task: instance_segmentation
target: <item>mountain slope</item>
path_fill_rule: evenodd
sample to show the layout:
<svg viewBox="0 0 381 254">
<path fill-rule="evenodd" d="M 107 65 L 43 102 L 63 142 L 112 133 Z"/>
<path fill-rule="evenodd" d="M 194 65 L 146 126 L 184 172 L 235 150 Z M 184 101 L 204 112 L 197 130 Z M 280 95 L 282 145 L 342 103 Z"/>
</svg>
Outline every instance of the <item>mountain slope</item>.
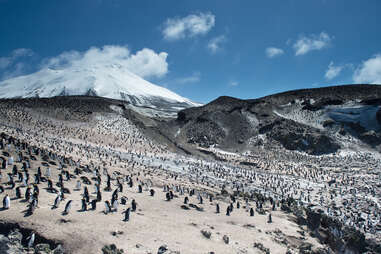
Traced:
<svg viewBox="0 0 381 254">
<path fill-rule="evenodd" d="M 97 96 L 127 101 L 133 106 L 142 107 L 147 107 L 159 111 L 176 112 L 181 109 L 200 105 L 176 94 L 165 88 L 153 84 L 136 75 L 120 65 L 116 64 L 95 64 L 91 66 L 71 66 L 60 69 L 55 69 L 45 68 L 35 73 L 10 79 L 0 82 L 0 98 L 19 98 L 42 97 L 50 97 L 68 95 L 84 95 Z"/>
<path fill-rule="evenodd" d="M 296 90 L 272 95 L 257 99 L 244 100 L 228 97 L 221 97 L 202 107 L 185 109 L 179 112 L 177 120 L 172 122 L 172 134 L 177 143 L 206 147 L 218 147 L 231 151 L 252 149 L 258 146 L 268 146 L 269 149 L 278 144 L 289 150 L 297 150 L 317 155 L 336 152 L 342 149 L 351 148 L 358 146 L 379 150 L 381 143 L 381 86 L 375 85 L 348 85 L 313 89 Z"/>
</svg>

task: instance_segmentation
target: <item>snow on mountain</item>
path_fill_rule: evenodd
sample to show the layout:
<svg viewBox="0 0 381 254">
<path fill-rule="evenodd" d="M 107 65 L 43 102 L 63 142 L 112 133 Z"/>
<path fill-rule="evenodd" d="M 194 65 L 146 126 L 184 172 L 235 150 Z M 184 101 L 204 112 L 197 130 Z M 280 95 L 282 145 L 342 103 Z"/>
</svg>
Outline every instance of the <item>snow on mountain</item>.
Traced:
<svg viewBox="0 0 381 254">
<path fill-rule="evenodd" d="M 0 82 L 0 98 L 17 98 L 40 97 L 50 97 L 68 95 L 86 95 L 97 96 L 127 101 L 134 107 L 145 107 L 158 110 L 176 112 L 181 109 L 200 105 L 176 94 L 165 88 L 153 84 L 136 75 L 120 64 L 101 63 L 84 66 L 75 65 L 57 69 L 51 68 L 44 68 L 37 72 L 31 74 L 13 78 Z"/>
</svg>

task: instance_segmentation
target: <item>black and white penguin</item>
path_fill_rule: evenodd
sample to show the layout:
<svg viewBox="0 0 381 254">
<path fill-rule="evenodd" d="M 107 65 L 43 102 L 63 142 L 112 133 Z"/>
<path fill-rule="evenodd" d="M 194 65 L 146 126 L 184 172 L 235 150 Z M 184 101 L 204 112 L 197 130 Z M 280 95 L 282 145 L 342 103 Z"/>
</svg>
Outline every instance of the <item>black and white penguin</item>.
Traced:
<svg viewBox="0 0 381 254">
<path fill-rule="evenodd" d="M 70 212 L 72 200 L 70 200 L 66 203 L 65 208 L 63 214 L 64 215 L 66 215 Z"/>
<path fill-rule="evenodd" d="M 111 206 L 109 201 L 107 201 L 109 200 L 105 201 L 105 209 L 104 213 L 107 214 L 111 212 Z"/>
<path fill-rule="evenodd" d="M 81 203 L 82 201 L 82 211 L 87 211 L 87 203 L 85 198 L 82 198 Z"/>
<path fill-rule="evenodd" d="M 118 200 L 117 199 L 113 201 L 112 206 L 114 212 L 117 212 L 119 203 L 118 204 Z"/>
<path fill-rule="evenodd" d="M 124 221 L 129 221 L 130 213 L 130 208 L 127 208 L 123 213 L 125 214 Z"/>
<path fill-rule="evenodd" d="M 270 212 L 268 216 L 268 221 L 266 222 L 271 223 L 272 223 L 272 216 Z"/>
<path fill-rule="evenodd" d="M 8 194 L 6 194 L 6 195 L 3 199 L 3 209 L 9 209 L 10 207 L 10 199 Z"/>
<path fill-rule="evenodd" d="M 21 190 L 19 189 L 21 189 L 19 185 L 18 188 L 17 186 L 15 190 L 16 194 L 16 198 L 18 199 L 22 197 L 21 194 Z"/>
<path fill-rule="evenodd" d="M 52 208 L 53 209 L 58 208 L 59 205 L 61 200 L 61 195 L 60 197 L 59 193 L 55 199 L 54 204 Z"/>
<path fill-rule="evenodd" d="M 137 207 L 137 204 L 134 198 L 131 203 L 131 208 L 132 212 L 135 212 Z"/>
<path fill-rule="evenodd" d="M 254 210 L 251 206 L 250 211 L 250 216 L 253 217 L 254 215 Z"/>
<path fill-rule="evenodd" d="M 95 199 L 94 198 L 91 202 L 92 210 L 96 210 L 96 206 L 97 200 Z"/>
<path fill-rule="evenodd" d="M 27 238 L 28 240 L 28 245 L 27 243 L 28 248 L 30 248 L 34 245 L 35 237 L 35 233 L 33 233 Z"/>
</svg>

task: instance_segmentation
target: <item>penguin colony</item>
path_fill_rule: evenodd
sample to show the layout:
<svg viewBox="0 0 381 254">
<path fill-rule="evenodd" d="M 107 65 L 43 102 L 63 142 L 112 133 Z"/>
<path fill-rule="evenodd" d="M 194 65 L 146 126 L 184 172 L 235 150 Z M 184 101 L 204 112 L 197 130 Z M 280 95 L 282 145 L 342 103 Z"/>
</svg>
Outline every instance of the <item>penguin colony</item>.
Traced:
<svg viewBox="0 0 381 254">
<path fill-rule="evenodd" d="M 49 206 L 51 210 L 59 210 L 62 216 L 78 213 L 102 212 L 106 216 L 117 216 L 125 223 L 131 222 L 139 211 L 139 195 L 162 200 L 169 203 L 177 198 L 182 198 L 183 209 L 193 208 L 198 211 L 202 211 L 204 205 L 213 206 L 215 216 L 226 216 L 233 217 L 236 212 L 243 209 L 247 217 L 266 216 L 265 223 L 272 224 L 278 223 L 271 213 L 279 210 L 282 205 L 294 200 L 301 205 L 314 205 L 330 216 L 337 218 L 346 224 L 376 237 L 381 236 L 380 215 L 380 190 L 377 186 L 379 175 L 367 172 L 369 167 L 375 167 L 379 161 L 366 154 L 343 157 L 341 162 L 334 156 L 323 159 L 285 151 L 281 153 L 272 153 L 268 151 L 248 152 L 242 155 L 215 151 L 222 161 L 211 161 L 182 156 L 172 153 L 163 145 L 156 144 L 147 138 L 128 120 L 117 114 L 98 114 L 90 129 L 89 123 L 73 122 L 64 123 L 42 115 L 37 117 L 27 110 L 20 108 L 2 110 L 4 122 L 8 125 L 1 125 L 0 159 L 1 167 L 0 192 L 3 202 L 2 210 L 12 210 L 14 202 L 25 204 L 25 216 L 32 216 L 43 207 Z M 54 202 L 47 204 L 40 204 L 40 195 L 54 195 Z M 343 165 L 343 160 L 346 165 L 352 165 L 351 170 L 332 171 L 338 165 Z M 74 191 L 82 194 L 80 199 L 70 199 Z M 138 196 L 130 198 L 125 191 L 134 191 Z M 243 160 L 250 163 L 250 168 L 240 164 Z M 157 188 L 162 188 L 162 193 L 158 192 Z M 161 180 L 154 180 L 154 176 Z"/>
</svg>

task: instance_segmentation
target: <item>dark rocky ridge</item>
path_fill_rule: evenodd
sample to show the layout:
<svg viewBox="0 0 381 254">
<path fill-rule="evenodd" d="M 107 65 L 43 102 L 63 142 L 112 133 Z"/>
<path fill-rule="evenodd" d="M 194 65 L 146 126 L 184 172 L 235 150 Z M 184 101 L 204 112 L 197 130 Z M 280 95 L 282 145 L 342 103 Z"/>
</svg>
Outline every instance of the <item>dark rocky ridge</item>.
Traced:
<svg viewBox="0 0 381 254">
<path fill-rule="evenodd" d="M 341 148 L 329 131 L 329 126 L 327 122 L 324 130 L 275 115 L 274 110 L 285 104 L 294 104 L 298 101 L 302 101 L 303 111 L 312 113 L 330 105 L 341 105 L 350 101 L 356 101 L 363 105 L 381 105 L 381 86 L 375 85 L 345 85 L 310 89 L 306 89 L 284 92 L 256 99 L 244 100 L 223 96 L 201 107 L 191 108 L 180 111 L 176 120 L 173 124 L 184 133 L 182 137 L 177 137 L 177 140 L 187 143 L 197 144 L 204 147 L 215 145 L 228 150 L 237 150 L 247 148 L 249 139 L 259 135 L 264 135 L 271 140 L 278 141 L 285 149 L 302 151 L 315 155 L 331 153 Z M 331 124 L 342 125 L 343 130 L 349 128 L 350 134 L 357 137 L 364 142 L 374 147 L 381 144 L 381 138 L 379 133 L 356 129 L 352 123 L 338 123 L 332 122 Z M 377 117 L 379 123 L 381 114 L 379 110 Z"/>
</svg>

